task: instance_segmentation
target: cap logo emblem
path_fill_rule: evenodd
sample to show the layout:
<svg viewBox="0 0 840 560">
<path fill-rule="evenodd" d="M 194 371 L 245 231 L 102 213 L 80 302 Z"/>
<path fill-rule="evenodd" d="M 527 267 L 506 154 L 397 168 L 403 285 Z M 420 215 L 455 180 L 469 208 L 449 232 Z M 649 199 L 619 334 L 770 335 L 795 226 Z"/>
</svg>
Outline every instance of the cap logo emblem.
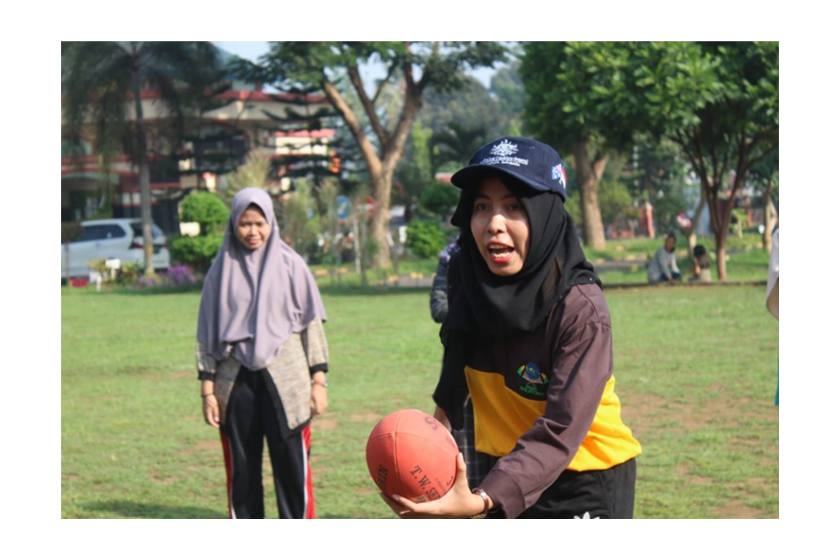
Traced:
<svg viewBox="0 0 840 560">
<path fill-rule="evenodd" d="M 502 164 L 519 167 L 520 166 L 526 166 L 530 163 L 528 159 L 513 157 L 519 150 L 517 145 L 505 139 L 491 148 L 489 152 L 490 157 L 485 158 L 478 163 L 484 165 L 497 165 Z"/>
<path fill-rule="evenodd" d="M 510 156 L 518 152 L 518 148 L 517 145 L 507 140 L 503 140 L 502 142 L 496 145 L 491 149 L 489 153 L 494 156 L 505 157 Z"/>
</svg>

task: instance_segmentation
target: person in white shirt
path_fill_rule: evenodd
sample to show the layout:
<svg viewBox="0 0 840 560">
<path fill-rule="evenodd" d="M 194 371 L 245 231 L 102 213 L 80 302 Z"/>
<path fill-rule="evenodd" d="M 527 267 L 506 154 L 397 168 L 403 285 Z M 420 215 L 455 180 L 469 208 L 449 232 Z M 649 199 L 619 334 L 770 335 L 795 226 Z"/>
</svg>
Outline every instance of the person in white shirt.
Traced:
<svg viewBox="0 0 840 560">
<path fill-rule="evenodd" d="M 676 262 L 675 252 L 676 242 L 676 237 L 672 234 L 668 234 L 665 240 L 664 246 L 658 249 L 654 257 L 648 266 L 648 278 L 650 283 L 656 283 L 667 282 L 672 285 L 681 282 L 681 274 Z"/>
</svg>

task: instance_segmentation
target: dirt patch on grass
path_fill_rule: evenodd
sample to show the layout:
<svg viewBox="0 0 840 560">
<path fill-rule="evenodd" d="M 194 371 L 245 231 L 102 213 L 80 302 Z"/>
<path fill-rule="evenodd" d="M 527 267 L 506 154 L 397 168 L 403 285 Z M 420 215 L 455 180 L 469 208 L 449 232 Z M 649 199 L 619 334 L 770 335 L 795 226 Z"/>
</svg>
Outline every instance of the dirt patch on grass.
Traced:
<svg viewBox="0 0 840 560">
<path fill-rule="evenodd" d="M 371 480 L 371 484 L 369 486 L 359 487 L 354 487 L 354 494 L 361 496 L 375 495 L 379 496 L 380 492 L 379 488 L 375 486 L 375 485 Z"/>
<path fill-rule="evenodd" d="M 725 497 L 716 498 L 704 515 L 729 519 L 752 519 L 778 516 L 778 468 L 778 441 L 767 441 L 766 433 L 778 424 L 778 409 L 771 405 L 765 406 L 753 399 L 727 395 L 725 388 L 717 387 L 715 398 L 699 402 L 679 402 L 656 395 L 636 393 L 622 402 L 622 418 L 645 448 L 646 441 L 659 443 L 661 453 L 676 454 L 674 467 L 667 466 L 661 457 L 654 459 L 652 465 L 663 470 L 662 474 L 677 479 L 674 490 L 681 493 L 695 488 L 726 484 Z M 748 460 L 730 463 L 723 458 L 731 452 Z M 662 443 L 673 441 L 677 448 L 662 448 Z"/>
<path fill-rule="evenodd" d="M 753 519 L 762 518 L 762 514 L 761 510 L 746 505 L 737 500 L 733 500 L 725 505 L 714 508 L 715 515 L 725 519 Z"/>
<path fill-rule="evenodd" d="M 376 424 L 383 418 L 382 415 L 371 411 L 366 411 L 366 412 L 354 414 L 349 417 L 350 421 L 368 424 L 372 426 Z"/>
<path fill-rule="evenodd" d="M 154 472 L 149 475 L 150 480 L 156 483 L 166 485 L 170 485 L 174 484 L 177 480 L 177 478 L 173 476 L 165 476 L 156 472 Z"/>
<path fill-rule="evenodd" d="M 685 405 L 657 395 L 646 394 L 642 395 L 636 395 L 631 404 L 622 401 L 622 418 L 629 427 L 634 431 L 638 430 L 644 432 L 649 431 L 665 422 L 677 422 L 685 426 L 696 424 L 697 420 L 693 410 Z"/>
<path fill-rule="evenodd" d="M 221 443 L 217 440 L 205 440 L 184 448 L 177 453 L 181 456 L 190 456 L 198 454 L 217 453 L 221 450 Z"/>
<path fill-rule="evenodd" d="M 677 468 L 676 472 L 678 476 L 683 479 L 686 484 L 693 485 L 704 486 L 713 483 L 713 478 L 690 474 L 691 465 L 687 463 L 682 463 Z"/>
<path fill-rule="evenodd" d="M 338 426 L 338 422 L 334 414 L 326 413 L 315 417 L 312 421 L 312 427 L 314 431 L 321 430 L 335 430 Z"/>
<path fill-rule="evenodd" d="M 156 381 L 170 379 L 186 379 L 193 378 L 197 380 L 197 374 L 196 370 L 180 370 L 182 371 L 168 372 L 143 372 L 142 375 L 145 380 Z"/>
<path fill-rule="evenodd" d="M 632 430 L 647 431 L 668 422 L 676 422 L 691 432 L 713 423 L 717 426 L 736 427 L 752 420 L 763 422 L 778 422 L 778 407 L 755 409 L 754 400 L 742 398 L 728 398 L 724 396 L 714 401 L 707 401 L 703 403 L 684 403 L 651 394 L 635 394 L 630 402 L 622 401 L 622 417 Z"/>
</svg>

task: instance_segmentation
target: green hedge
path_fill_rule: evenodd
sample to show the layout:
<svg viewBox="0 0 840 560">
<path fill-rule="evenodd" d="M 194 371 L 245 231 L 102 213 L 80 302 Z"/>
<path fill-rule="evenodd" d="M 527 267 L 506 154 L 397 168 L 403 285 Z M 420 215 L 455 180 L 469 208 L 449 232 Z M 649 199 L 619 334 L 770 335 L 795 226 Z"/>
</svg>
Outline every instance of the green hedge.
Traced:
<svg viewBox="0 0 840 560">
<path fill-rule="evenodd" d="M 224 234 L 218 233 L 214 233 L 206 236 L 186 237 L 174 237 L 169 240 L 170 257 L 173 261 L 194 266 L 198 271 L 206 271 L 210 266 L 224 239 Z"/>
<path fill-rule="evenodd" d="M 428 258 L 437 255 L 445 246 L 447 242 L 447 237 L 445 232 L 441 226 L 434 222 L 419 220 L 413 220 L 408 224 L 406 233 L 407 237 L 406 244 L 411 251 L 418 257 L 423 258 Z"/>
<path fill-rule="evenodd" d="M 201 228 L 201 236 L 211 234 L 220 228 L 229 218 L 230 213 L 224 202 L 217 195 L 207 192 L 197 192 L 186 197 L 180 205 L 181 217 L 181 222 L 198 222 Z"/>
</svg>

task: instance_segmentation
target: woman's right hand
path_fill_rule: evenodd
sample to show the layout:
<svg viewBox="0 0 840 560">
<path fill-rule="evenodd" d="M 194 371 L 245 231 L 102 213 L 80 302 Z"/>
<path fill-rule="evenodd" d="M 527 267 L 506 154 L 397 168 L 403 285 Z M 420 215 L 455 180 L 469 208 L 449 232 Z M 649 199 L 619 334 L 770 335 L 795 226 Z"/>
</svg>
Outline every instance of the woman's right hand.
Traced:
<svg viewBox="0 0 840 560">
<path fill-rule="evenodd" d="M 422 503 L 416 503 L 406 498 L 397 495 L 389 496 L 382 492 L 380 496 L 396 514 L 406 519 L 441 518 L 469 518 L 482 512 L 485 507 L 484 499 L 471 492 L 467 481 L 466 466 L 463 455 L 459 453 L 457 460 L 456 480 L 452 488 L 440 499 Z M 491 499 L 489 510 L 494 506 Z"/>
<path fill-rule="evenodd" d="M 217 400 L 214 394 L 210 394 L 202 397 L 203 405 L 203 413 L 205 421 L 210 425 L 217 428 L 219 427 L 219 408 Z"/>
</svg>

